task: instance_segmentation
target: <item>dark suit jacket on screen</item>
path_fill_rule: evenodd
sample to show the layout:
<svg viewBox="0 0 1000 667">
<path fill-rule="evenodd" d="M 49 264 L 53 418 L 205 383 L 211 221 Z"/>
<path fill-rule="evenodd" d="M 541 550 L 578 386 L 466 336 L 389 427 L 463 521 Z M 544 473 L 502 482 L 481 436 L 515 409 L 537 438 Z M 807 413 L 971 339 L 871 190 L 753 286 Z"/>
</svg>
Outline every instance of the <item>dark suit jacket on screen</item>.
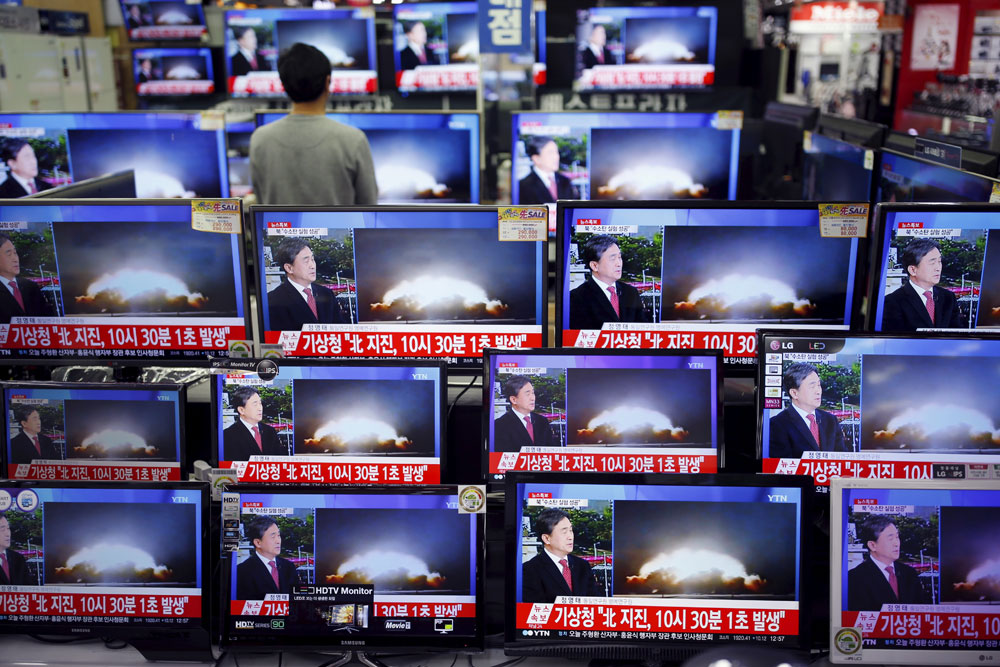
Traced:
<svg viewBox="0 0 1000 667">
<path fill-rule="evenodd" d="M 590 48 L 587 46 L 580 51 L 583 69 L 590 69 L 599 64 L 596 56 Z M 603 49 L 604 63 L 599 63 L 605 65 L 611 65 L 615 64 L 614 58 L 609 49 L 605 46 Z"/>
<path fill-rule="evenodd" d="M 256 554 L 252 552 L 249 558 L 237 567 L 237 586 L 236 597 L 240 600 L 263 600 L 267 594 L 291 594 L 295 586 L 300 585 L 295 565 L 286 559 L 280 557 L 276 558 L 279 580 L 279 586 L 275 587 L 273 579 L 268 569 Z"/>
<path fill-rule="evenodd" d="M 544 551 L 523 565 L 522 576 L 522 603 L 552 603 L 559 596 L 604 597 L 604 591 L 600 589 L 591 567 L 586 561 L 581 558 L 571 555 L 567 556 L 573 585 L 572 592 L 567 585 L 559 568 Z"/>
<path fill-rule="evenodd" d="M 9 324 L 13 317 L 24 316 L 54 316 L 55 314 L 39 288 L 34 282 L 25 278 L 15 278 L 24 303 L 23 310 L 8 289 L 0 284 L 0 323 Z"/>
<path fill-rule="evenodd" d="M 866 556 L 863 562 L 848 572 L 848 596 L 846 609 L 853 611 L 880 611 L 883 604 L 930 604 L 920 584 L 917 571 L 910 567 L 897 561 L 894 565 L 899 593 L 898 599 L 893 592 L 886 577 L 881 573 L 877 564 Z"/>
<path fill-rule="evenodd" d="M 242 76 L 246 75 L 252 71 L 270 71 L 269 63 L 258 51 L 256 55 L 257 68 L 253 69 L 250 63 L 241 51 L 237 51 L 235 55 L 231 57 L 231 66 L 232 76 Z"/>
<path fill-rule="evenodd" d="M 421 63 L 417 55 L 412 49 L 408 46 L 399 51 L 400 63 L 400 71 L 411 70 L 421 65 L 436 65 L 440 64 L 436 54 L 428 48 L 424 47 L 424 54 L 426 59 L 426 63 Z"/>
<path fill-rule="evenodd" d="M 29 193 L 18 181 L 8 175 L 7 179 L 0 183 L 0 199 L 9 199 L 26 197 Z M 33 180 L 38 191 L 42 191 L 50 189 L 50 185 L 37 177 Z"/>
<path fill-rule="evenodd" d="M 509 410 L 494 422 L 494 451 L 501 452 L 518 452 L 522 447 L 531 446 L 558 446 L 552 433 L 548 420 L 540 414 L 534 412 L 530 415 L 535 438 L 533 442 L 530 438 L 524 425 L 513 411 Z"/>
<path fill-rule="evenodd" d="M 570 291 L 570 329 L 579 330 L 599 330 L 605 322 L 652 322 L 651 316 L 644 307 L 638 290 L 622 281 L 616 281 L 616 288 L 618 293 L 620 316 L 616 315 L 609 299 L 593 279 L 588 277 L 584 283 Z"/>
<path fill-rule="evenodd" d="M 945 288 L 934 286 L 933 291 L 935 322 L 931 321 L 924 302 L 909 284 L 905 282 L 900 288 L 885 297 L 882 322 L 882 331 L 890 332 L 901 331 L 914 331 L 918 328 L 962 328 L 967 326 L 959 320 L 960 312 L 955 294 Z"/>
<path fill-rule="evenodd" d="M 818 447 L 807 425 L 791 405 L 770 419 L 769 430 L 769 458 L 800 458 L 805 451 L 848 451 L 846 442 L 836 417 L 830 413 L 819 409 L 815 411 L 817 424 L 819 429 L 821 447 Z"/>
<path fill-rule="evenodd" d="M 344 317 L 332 291 L 315 283 L 311 287 L 317 307 L 317 317 L 314 317 L 307 303 L 295 288 L 284 279 L 279 286 L 267 294 L 269 318 L 269 331 L 300 331 L 305 323 L 317 323 L 334 324 L 349 323 Z"/>
<path fill-rule="evenodd" d="M 64 458 L 51 439 L 41 434 L 38 437 L 41 455 L 35 448 L 28 435 L 22 431 L 11 440 L 11 464 L 28 463 L 34 460 L 60 460 Z"/>
<path fill-rule="evenodd" d="M 527 176 L 519 181 L 518 203 L 522 205 L 552 203 L 556 202 L 542 179 L 532 169 Z M 559 173 L 555 173 L 557 193 L 560 199 L 579 199 L 579 194 L 569 178 Z"/>
<path fill-rule="evenodd" d="M 284 456 L 288 455 L 287 447 L 283 446 L 274 428 L 262 422 L 258 424 L 261 435 L 261 444 L 263 451 L 258 447 L 253 435 L 240 419 L 223 431 L 224 461 L 248 461 L 252 455 Z"/>
<path fill-rule="evenodd" d="M 37 583 L 31 580 L 30 573 L 25 559 L 21 554 L 11 549 L 7 549 L 5 553 L 10 573 L 9 581 L 0 567 L 0 585 L 31 585 Z"/>
</svg>

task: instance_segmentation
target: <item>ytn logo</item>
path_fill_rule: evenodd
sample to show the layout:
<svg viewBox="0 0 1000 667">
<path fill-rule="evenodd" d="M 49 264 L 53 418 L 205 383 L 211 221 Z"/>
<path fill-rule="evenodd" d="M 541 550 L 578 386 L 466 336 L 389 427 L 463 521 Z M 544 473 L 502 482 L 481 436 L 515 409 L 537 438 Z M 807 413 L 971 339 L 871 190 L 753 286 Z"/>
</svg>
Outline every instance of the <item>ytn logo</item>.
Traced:
<svg viewBox="0 0 1000 667">
<path fill-rule="evenodd" d="M 768 494 L 767 498 L 769 502 L 788 502 L 788 499 L 787 495 L 783 495 L 779 494 L 774 495 Z"/>
</svg>

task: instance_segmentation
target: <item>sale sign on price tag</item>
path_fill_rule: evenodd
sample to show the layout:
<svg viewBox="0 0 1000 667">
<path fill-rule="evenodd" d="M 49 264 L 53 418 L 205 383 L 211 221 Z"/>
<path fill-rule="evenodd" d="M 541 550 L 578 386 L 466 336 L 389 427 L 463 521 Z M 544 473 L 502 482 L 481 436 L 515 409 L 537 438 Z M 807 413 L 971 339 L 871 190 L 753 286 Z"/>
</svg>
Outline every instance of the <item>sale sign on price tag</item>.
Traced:
<svg viewBox="0 0 1000 667">
<path fill-rule="evenodd" d="M 548 210 L 546 206 L 503 206 L 498 209 L 498 233 L 499 241 L 518 241 L 543 242 L 547 240 L 548 230 Z"/>
<path fill-rule="evenodd" d="M 870 205 L 866 203 L 856 204 L 819 204 L 820 224 L 820 233 L 823 238 L 866 238 Z"/>
<path fill-rule="evenodd" d="M 198 231 L 231 234 L 240 234 L 242 230 L 242 219 L 239 199 L 213 199 L 211 200 L 191 200 L 191 222 L 192 228 Z"/>
</svg>

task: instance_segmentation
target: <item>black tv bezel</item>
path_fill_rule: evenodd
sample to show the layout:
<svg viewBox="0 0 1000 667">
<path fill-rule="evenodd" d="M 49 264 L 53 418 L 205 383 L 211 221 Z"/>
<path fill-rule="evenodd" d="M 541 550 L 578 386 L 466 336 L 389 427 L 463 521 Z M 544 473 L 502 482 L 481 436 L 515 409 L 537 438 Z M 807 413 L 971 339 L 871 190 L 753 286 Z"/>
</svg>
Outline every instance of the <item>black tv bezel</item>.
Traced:
<svg viewBox="0 0 1000 667">
<path fill-rule="evenodd" d="M 447 205 L 416 205 L 386 205 L 342 207 L 269 205 L 251 205 L 248 209 L 250 231 L 253 241 L 254 261 L 258 264 L 254 279 L 257 298 L 257 330 L 259 339 L 262 344 L 267 330 L 264 325 L 264 312 L 260 297 L 265 289 L 263 268 L 257 261 L 262 251 L 260 235 L 257 229 L 257 213 L 382 213 L 386 212 L 435 213 L 492 212 L 497 215 L 501 205 L 477 205 L 469 204 Z M 541 349 L 548 346 L 548 294 L 544 287 L 544 281 L 549 272 L 548 245 L 550 239 L 538 242 L 546 245 L 541 249 L 542 265 L 539 270 L 538 280 L 542 282 L 542 320 L 538 324 L 541 328 L 542 342 L 540 348 L 527 349 Z M 447 365 L 449 375 L 478 375 L 482 370 L 481 359 L 477 357 L 461 357 L 469 360 Z M 352 357 L 296 357 L 291 358 L 338 359 L 360 361 L 373 360 L 382 358 Z M 422 359 L 419 357 L 401 357 L 399 358 Z"/>
<path fill-rule="evenodd" d="M 623 209 L 701 209 L 740 210 L 793 210 L 816 209 L 818 214 L 818 202 L 780 200 L 776 201 L 676 200 L 597 201 L 573 200 L 559 200 L 557 204 L 556 223 L 555 330 L 555 345 L 564 347 L 563 336 L 564 307 L 563 284 L 566 268 L 568 246 L 567 231 L 564 221 L 566 209 L 592 208 Z M 871 232 L 872 218 L 870 210 L 865 238 L 859 238 L 855 258 L 854 284 L 847 287 L 851 300 L 851 331 L 861 328 L 862 312 L 862 302 L 867 293 L 866 279 L 862 275 L 864 268 L 863 262 L 869 256 L 868 243 Z M 727 365 L 723 361 L 725 378 L 755 377 L 756 371 L 754 364 L 738 365 Z"/>
<path fill-rule="evenodd" d="M 202 583 L 200 624 L 181 629 L 163 625 L 150 626 L 123 624 L 109 624 L 105 626 L 91 626 L 75 623 L 51 624 L 47 626 L 25 627 L 17 622 L 0 623 L 0 634 L 20 634 L 71 635 L 79 637 L 107 637 L 121 639 L 133 645 L 145 655 L 159 654 L 158 659 L 170 659 L 174 654 L 181 655 L 203 648 L 207 654 L 212 631 L 212 619 L 208 611 L 214 608 L 214 588 L 211 573 L 215 562 L 211 557 L 212 532 L 210 486 L 204 482 L 185 481 L 163 482 L 92 482 L 41 480 L 3 480 L 0 485 L 18 488 L 55 488 L 92 489 L 102 491 L 119 489 L 128 490 L 184 490 L 201 491 L 201 518 L 202 532 L 200 536 L 202 565 L 201 578 Z M 198 647 L 185 647 L 185 639 L 195 643 Z"/>
<path fill-rule="evenodd" d="M 716 360 L 716 385 L 715 389 L 716 411 L 716 428 L 717 440 L 715 449 L 717 458 L 717 468 L 722 471 L 725 460 L 724 403 L 724 384 L 723 355 L 721 350 L 708 349 L 694 350 L 651 350 L 616 348 L 575 348 L 560 347 L 552 348 L 533 349 L 529 352 L 491 348 L 484 351 L 482 404 L 481 465 L 483 478 L 492 483 L 501 483 L 506 475 L 490 473 L 489 456 L 491 452 L 489 434 L 490 423 L 493 419 L 493 392 L 490 383 L 492 361 L 494 357 L 507 354 L 535 356 L 562 356 L 567 357 L 592 356 L 695 357 L 710 357 Z M 549 471 L 553 474 L 564 475 L 572 473 Z M 650 452 L 659 451 L 655 448 L 649 448 Z M 662 451 L 669 452 L 669 448 L 664 447 Z"/>
<path fill-rule="evenodd" d="M 128 28 L 128 14 L 125 8 L 126 3 L 121 0 L 116 0 L 116 4 L 119 6 L 125 29 L 125 35 L 128 43 L 134 43 L 138 44 L 150 42 L 158 43 L 162 42 L 183 44 L 188 43 L 201 43 L 203 36 L 210 34 L 207 17 L 205 13 L 204 8 L 200 2 L 196 2 L 201 19 L 200 27 L 204 28 L 201 35 L 202 36 L 189 38 L 171 38 L 167 37 L 147 38 L 133 38 L 131 35 L 131 29 Z M 192 3 L 185 1 L 185 4 L 192 4 Z"/>
<path fill-rule="evenodd" d="M 111 366 L 145 366 L 204 367 L 211 357 L 223 353 L 228 354 L 228 349 L 201 351 L 200 356 L 182 357 L 172 356 L 140 355 L 119 357 L 106 355 L 102 356 L 77 356 L 69 354 L 54 356 L 32 355 L 29 349 L 25 355 L 13 354 L 0 358 L 0 366 L 12 363 L 24 365 L 36 364 L 49 366 L 60 365 L 106 363 Z M 118 206 L 175 206 L 184 207 L 190 212 L 192 199 L 30 199 L 0 200 L 4 207 L 29 206 L 64 207 L 93 206 L 97 207 Z M 243 303 L 244 334 L 252 341 L 251 310 L 248 288 L 249 271 L 245 254 L 245 243 L 236 243 L 238 256 L 237 260 L 243 274 L 242 279 L 235 286 L 234 293 L 242 297 Z M 236 198 L 240 206 L 240 220 L 243 220 L 242 201 Z M 213 200 L 225 200 L 230 198 L 209 198 Z M 172 350 L 157 350 L 170 353 Z"/>
<path fill-rule="evenodd" d="M 136 199 L 134 169 L 129 169 L 70 183 L 30 194 L 20 199 L 49 199 L 53 198 L 70 199 L 75 199 L 78 192 L 82 191 L 86 196 L 79 199 L 94 198 L 108 198 L 106 197 L 94 197 L 93 194 L 104 194 L 105 189 L 113 189 L 124 186 L 131 188 L 130 194 L 127 198 Z"/>
<path fill-rule="evenodd" d="M 878 181 L 881 170 L 881 149 L 872 147 L 843 138 L 816 131 L 813 135 L 820 135 L 824 140 L 848 146 L 863 151 L 871 151 L 873 155 L 872 169 L 870 171 L 867 199 L 857 201 L 867 201 L 870 208 L 877 202 Z M 803 191 L 802 195 L 804 201 L 810 201 L 818 203 L 827 203 L 826 199 L 810 198 L 810 194 L 807 190 L 808 184 L 806 179 L 808 164 L 811 160 L 810 156 L 817 153 L 826 156 L 836 157 L 836 154 L 823 151 L 806 151 L 803 147 L 802 182 Z"/>
<path fill-rule="evenodd" d="M 485 644 L 485 574 L 486 513 L 475 514 L 477 539 L 476 550 L 476 635 L 468 640 L 456 641 L 450 636 L 411 638 L 401 635 L 397 639 L 383 636 L 372 637 L 373 643 L 368 643 L 365 639 L 349 639 L 344 643 L 316 641 L 316 637 L 297 637 L 293 642 L 279 635 L 255 639 L 231 636 L 228 626 L 233 618 L 229 604 L 231 600 L 229 586 L 232 576 L 232 559 L 229 553 L 221 553 L 219 592 L 221 607 L 220 625 L 221 629 L 220 645 L 222 649 L 241 653 L 279 650 L 311 650 L 394 654 L 416 652 L 481 652 Z M 460 485 L 392 486 L 269 485 L 251 484 L 236 484 L 226 486 L 225 493 L 295 494 L 304 495 L 341 494 L 364 495 L 457 495 Z"/>
<path fill-rule="evenodd" d="M 1000 179 L 983 175 L 979 173 L 946 165 L 928 160 L 887 147 L 883 147 L 880 151 L 879 171 L 875 176 L 875 188 L 873 194 L 873 201 L 877 203 L 905 203 L 930 204 L 939 202 L 885 202 L 881 197 L 881 174 L 885 161 L 884 156 L 889 155 L 913 161 L 921 165 L 964 174 L 972 178 L 991 184 L 995 187 L 1000 183 Z M 971 204 L 988 203 L 988 199 L 983 202 L 950 202 L 953 203 Z"/>
<path fill-rule="evenodd" d="M 925 137 L 920 137 L 897 130 L 890 130 L 885 133 L 882 147 L 889 152 L 896 152 L 900 154 L 930 164 L 955 169 L 996 181 L 1000 164 L 1000 153 L 981 148 L 975 148 L 959 144 L 949 144 L 961 150 L 961 167 L 954 167 L 916 156 L 913 152 L 916 148 L 916 139 Z M 947 144 L 949 142 L 936 139 L 927 140 Z"/>
<path fill-rule="evenodd" d="M 398 359 L 361 360 L 334 358 L 330 359 L 309 357 L 281 357 L 273 360 L 281 371 L 281 366 L 330 368 L 343 367 L 432 367 L 440 369 L 439 403 L 440 407 L 439 460 L 442 481 L 447 478 L 448 466 L 447 416 L 448 408 L 447 394 L 448 388 L 448 364 L 441 360 L 427 361 L 403 358 Z M 221 455 L 222 443 L 219 438 L 219 427 L 221 420 L 221 397 L 220 382 L 225 385 L 225 377 L 219 373 L 211 376 L 210 395 L 210 408 L 212 431 L 211 435 L 213 463 L 217 464 L 222 460 Z M 370 456 L 372 462 L 385 461 L 385 456 Z M 328 458 L 335 463 L 340 457 L 333 455 Z M 365 457 L 364 453 L 351 456 Z M 336 382 L 339 380 L 333 379 L 325 381 Z M 296 454 L 289 457 L 294 459 Z"/>
<path fill-rule="evenodd" d="M 614 473 L 602 475 L 599 481 L 590 473 L 549 473 L 517 472 L 508 474 L 505 480 L 505 546 L 504 571 L 505 619 L 504 651 L 506 655 L 578 658 L 633 659 L 650 657 L 655 660 L 680 661 L 694 654 L 731 644 L 716 642 L 616 640 L 546 639 L 518 640 L 516 636 L 516 575 L 517 555 L 520 545 L 521 526 L 518 520 L 519 509 L 514 501 L 517 484 L 575 484 L 608 486 L 633 485 L 723 487 L 741 486 L 760 487 L 794 487 L 800 490 L 799 517 L 799 573 L 797 593 L 799 632 L 794 646 L 782 646 L 782 650 L 807 650 L 810 645 L 811 607 L 813 601 L 809 595 L 813 549 L 805 534 L 813 513 L 812 479 L 805 476 L 750 474 L 654 474 Z M 746 647 L 763 648 L 770 645 L 767 641 L 755 642 L 742 642 Z"/>
</svg>

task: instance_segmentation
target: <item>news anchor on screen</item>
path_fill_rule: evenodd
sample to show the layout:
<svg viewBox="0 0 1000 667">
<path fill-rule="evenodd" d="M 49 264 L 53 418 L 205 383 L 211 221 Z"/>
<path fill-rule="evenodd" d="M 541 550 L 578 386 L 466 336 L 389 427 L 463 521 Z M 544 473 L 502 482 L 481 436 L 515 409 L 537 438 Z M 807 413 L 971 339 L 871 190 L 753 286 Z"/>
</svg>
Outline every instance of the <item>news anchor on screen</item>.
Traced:
<svg viewBox="0 0 1000 667">
<path fill-rule="evenodd" d="M 819 409 L 822 397 L 822 386 L 816 367 L 810 363 L 792 363 L 785 371 L 782 378 L 783 388 L 791 399 L 791 405 L 770 419 L 769 458 L 800 458 L 805 451 L 849 451 L 838 421 L 833 414 Z"/>
<path fill-rule="evenodd" d="M 610 50 L 605 46 L 607 37 L 606 30 L 603 24 L 596 24 L 592 26 L 590 35 L 588 41 L 580 51 L 581 58 L 583 69 L 591 69 L 597 65 L 616 64 Z"/>
<path fill-rule="evenodd" d="M 584 559 L 572 555 L 574 536 L 571 520 L 564 511 L 554 508 L 545 508 L 535 521 L 535 532 L 544 545 L 542 551 L 522 566 L 522 603 L 553 603 L 558 596 L 591 597 L 606 597 L 600 588 L 591 567 Z"/>
<path fill-rule="evenodd" d="M 32 147 L 25 139 L 7 139 L 3 144 L 0 154 L 8 171 L 6 179 L 0 185 L 0 199 L 11 199 L 23 197 L 40 191 L 49 189 L 51 186 L 38 178 L 38 164 L 37 157 Z"/>
<path fill-rule="evenodd" d="M 579 194 L 569 178 L 559 173 L 560 157 L 558 147 L 551 137 L 538 135 L 526 140 L 526 152 L 532 163 L 531 171 L 519 182 L 519 205 L 553 203 L 560 199 L 579 199 Z"/>
<path fill-rule="evenodd" d="M 230 395 L 230 404 L 237 410 L 237 420 L 223 431 L 223 452 L 225 461 L 248 461 L 252 455 L 287 456 L 288 450 L 282 444 L 275 429 L 263 422 L 263 404 L 256 389 L 246 386 L 239 386 Z"/>
<path fill-rule="evenodd" d="M 438 59 L 435 53 L 426 49 L 427 35 L 426 27 L 422 21 L 412 21 L 402 23 L 407 45 L 399 51 L 400 70 L 411 70 L 422 65 L 439 65 Z"/>
<path fill-rule="evenodd" d="M 244 76 L 253 71 L 270 71 L 270 66 L 266 59 L 257 50 L 258 42 L 256 33 L 251 26 L 238 26 L 232 28 L 238 51 L 231 57 L 231 70 L 233 76 Z"/>
<path fill-rule="evenodd" d="M 14 419 L 20 426 L 20 433 L 11 439 L 11 464 L 30 463 L 35 460 L 63 460 L 62 454 L 50 438 L 41 434 L 42 427 L 39 411 L 32 406 L 25 406 L 19 405 L 14 408 Z"/>
<path fill-rule="evenodd" d="M 600 330 L 605 322 L 651 322 L 652 318 L 644 306 L 637 289 L 620 280 L 623 268 L 623 261 L 620 249 L 613 237 L 606 235 L 593 235 L 583 246 L 579 254 L 584 263 L 592 272 L 584 283 L 570 291 L 570 329 L 583 330 Z"/>
<path fill-rule="evenodd" d="M 920 583 L 917 571 L 911 567 L 899 562 L 901 540 L 896 525 L 889 516 L 882 514 L 871 514 L 858 527 L 858 537 L 869 551 L 862 563 L 848 571 L 848 586 L 847 611 L 880 611 L 883 604 L 931 604 Z"/>
<path fill-rule="evenodd" d="M 11 531 L 9 522 L 4 514 L 0 512 L 0 585 L 31 585 L 37 582 L 32 582 L 26 561 L 22 555 L 11 548 Z"/>
<path fill-rule="evenodd" d="M 908 243 L 900 255 L 900 264 L 906 272 L 907 278 L 901 287 L 885 297 L 881 330 L 888 332 L 903 331 L 914 331 L 920 328 L 962 328 L 957 298 L 953 292 L 938 286 L 942 272 L 942 256 L 938 243 L 932 239 L 916 238 Z"/>
<path fill-rule="evenodd" d="M 279 556 L 281 549 L 281 541 L 280 530 L 274 518 L 267 516 L 256 516 L 247 526 L 246 537 L 252 546 L 251 554 L 244 562 L 237 566 L 236 583 L 236 600 L 263 600 L 267 594 L 291 594 L 294 587 L 300 585 L 295 565 L 290 561 Z"/>
<path fill-rule="evenodd" d="M 347 324 L 334 295 L 329 289 L 314 284 L 317 274 L 315 258 L 312 251 L 303 239 L 295 237 L 287 237 L 280 244 L 274 253 L 275 261 L 285 272 L 285 278 L 278 287 L 268 293 L 269 328 L 273 331 L 300 331 L 305 323 Z"/>
<path fill-rule="evenodd" d="M 0 233 L 0 281 L 5 289 L 0 289 L 0 323 L 9 324 L 13 317 L 30 316 L 54 316 L 53 312 L 39 287 L 32 280 L 17 277 L 20 272 L 20 259 L 12 241 L 6 234 Z"/>
<path fill-rule="evenodd" d="M 494 422 L 494 451 L 505 452 L 516 452 L 527 446 L 559 446 L 552 433 L 548 420 L 543 416 L 534 412 L 535 404 L 535 396 L 533 386 L 528 378 L 522 375 L 514 375 L 505 382 L 502 389 L 505 397 L 510 403 L 508 411 Z"/>
</svg>

